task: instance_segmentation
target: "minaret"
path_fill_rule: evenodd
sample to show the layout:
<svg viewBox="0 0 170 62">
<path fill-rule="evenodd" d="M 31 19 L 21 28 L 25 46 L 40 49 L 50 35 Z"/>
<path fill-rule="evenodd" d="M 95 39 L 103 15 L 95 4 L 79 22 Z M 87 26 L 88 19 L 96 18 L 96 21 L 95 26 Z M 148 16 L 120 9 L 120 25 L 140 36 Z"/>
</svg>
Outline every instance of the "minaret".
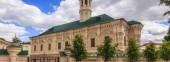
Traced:
<svg viewBox="0 0 170 62">
<path fill-rule="evenodd" d="M 80 8 L 79 12 L 80 16 L 80 22 L 84 22 L 90 18 L 91 16 L 92 11 L 91 8 L 91 4 L 92 0 L 79 0 L 80 2 Z"/>
</svg>

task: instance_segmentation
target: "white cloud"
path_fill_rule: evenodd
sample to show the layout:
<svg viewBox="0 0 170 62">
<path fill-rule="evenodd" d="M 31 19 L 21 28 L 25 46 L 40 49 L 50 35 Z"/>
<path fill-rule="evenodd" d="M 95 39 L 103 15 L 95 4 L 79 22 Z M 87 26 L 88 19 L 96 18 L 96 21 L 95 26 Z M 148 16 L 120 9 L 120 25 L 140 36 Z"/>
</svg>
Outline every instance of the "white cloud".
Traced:
<svg viewBox="0 0 170 62">
<path fill-rule="evenodd" d="M 143 41 L 142 44 L 148 42 L 149 41 L 158 42 L 162 41 L 162 40 L 166 34 L 169 27 L 168 25 L 161 23 L 166 21 L 142 21 L 143 25 L 144 23 L 144 29 L 143 27 L 141 39 Z"/>
<path fill-rule="evenodd" d="M 145 40 L 158 40 L 162 39 L 162 36 L 164 36 L 165 30 L 166 30 L 162 24 L 156 22 L 157 21 L 163 20 L 166 18 L 161 15 L 167 10 L 167 7 L 159 6 L 159 0 L 106 0 L 93 0 L 92 2 L 93 16 L 95 16 L 101 14 L 107 14 L 117 19 L 118 18 L 124 18 L 127 20 L 135 20 L 143 22 L 144 26 L 145 26 L 143 30 L 142 37 L 142 41 L 145 42 Z M 79 19 L 79 0 L 63 0 L 60 2 L 60 6 L 53 6 L 55 10 L 55 11 L 48 14 L 41 12 L 39 8 L 35 6 L 26 4 L 20 0 L 0 0 L 0 17 L 1 21 L 6 22 L 15 22 L 22 26 L 32 26 L 33 28 L 45 30 L 53 26 L 69 22 L 74 21 Z M 165 29 L 156 31 L 157 28 L 161 29 Z M 154 27 L 146 27 L 149 26 L 151 25 Z M 158 33 L 161 35 L 154 35 Z M 152 38 L 155 36 L 156 36 L 156 38 Z M 156 21 L 155 22 L 151 22 L 154 21 Z M 150 23 L 152 24 L 147 24 Z M 149 39 L 146 38 L 148 37 Z M 154 30 L 151 30 L 152 29 Z M 148 33 L 149 32 L 151 33 Z"/>
<path fill-rule="evenodd" d="M 14 24 L 8 24 L 0 23 L 0 37 L 4 38 L 8 41 L 11 41 L 12 39 L 15 35 L 16 32 L 17 37 L 22 38 L 20 39 L 24 41 L 26 40 L 29 38 L 25 39 L 27 38 L 23 39 L 24 36 L 25 38 L 25 34 L 29 34 L 28 33 L 24 27 L 17 26 Z"/>
</svg>

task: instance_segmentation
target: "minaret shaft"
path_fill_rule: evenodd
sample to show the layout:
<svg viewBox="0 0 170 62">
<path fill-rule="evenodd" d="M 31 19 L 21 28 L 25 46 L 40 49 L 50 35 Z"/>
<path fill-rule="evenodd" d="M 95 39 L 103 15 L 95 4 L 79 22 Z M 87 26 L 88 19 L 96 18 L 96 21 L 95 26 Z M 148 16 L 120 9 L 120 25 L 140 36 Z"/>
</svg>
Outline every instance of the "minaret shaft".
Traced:
<svg viewBox="0 0 170 62">
<path fill-rule="evenodd" d="M 91 16 L 92 11 L 91 8 L 91 1 L 93 0 L 79 0 L 80 2 L 80 11 L 79 9 L 80 17 L 80 22 L 84 22 L 88 20 Z"/>
</svg>

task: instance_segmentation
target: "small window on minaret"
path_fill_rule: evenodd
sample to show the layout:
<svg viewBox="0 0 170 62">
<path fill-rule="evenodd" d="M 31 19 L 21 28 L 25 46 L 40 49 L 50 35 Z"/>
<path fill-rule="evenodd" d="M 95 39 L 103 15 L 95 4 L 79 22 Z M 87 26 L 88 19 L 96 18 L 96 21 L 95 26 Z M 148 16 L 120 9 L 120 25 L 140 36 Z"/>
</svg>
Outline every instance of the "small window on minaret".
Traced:
<svg viewBox="0 0 170 62">
<path fill-rule="evenodd" d="M 83 6 L 83 0 L 81 2 L 81 6 Z"/>
<path fill-rule="evenodd" d="M 88 5 L 88 2 L 89 1 L 85 0 L 85 4 Z"/>
</svg>

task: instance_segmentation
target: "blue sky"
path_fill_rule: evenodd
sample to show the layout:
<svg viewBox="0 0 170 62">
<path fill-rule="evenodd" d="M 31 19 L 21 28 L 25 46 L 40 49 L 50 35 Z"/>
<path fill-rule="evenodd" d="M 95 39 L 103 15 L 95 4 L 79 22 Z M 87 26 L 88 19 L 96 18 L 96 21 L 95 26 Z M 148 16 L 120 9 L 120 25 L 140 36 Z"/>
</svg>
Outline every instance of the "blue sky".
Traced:
<svg viewBox="0 0 170 62">
<path fill-rule="evenodd" d="M 23 0 L 23 2 L 27 3 L 25 4 L 33 5 L 37 7 L 43 12 L 47 14 L 55 11 L 53 7 L 54 6 L 59 6 L 61 1 L 62 0 Z M 25 30 L 29 32 L 29 34 L 25 34 L 30 37 L 32 36 L 35 36 L 39 34 L 41 34 L 39 33 L 43 31 L 41 30 L 37 30 L 30 26 L 31 27 L 24 27 L 27 29 Z M 17 25 L 17 24 L 16 23 L 16 25 Z"/>
<path fill-rule="evenodd" d="M 26 4 L 35 6 L 39 9 L 42 10 L 40 11 L 46 14 L 50 13 L 55 11 L 54 8 L 55 5 L 56 7 L 60 5 L 61 0 L 22 0 L 22 2 L 24 2 Z M 30 37 L 39 35 L 39 34 L 43 32 L 42 30 L 38 30 L 31 26 L 24 26 L 25 30 L 29 33 L 27 33 L 23 35 L 28 37 L 26 40 L 23 40 L 27 42 L 30 41 L 29 38 Z M 23 26 L 15 22 L 4 22 L 0 21 L 0 23 L 7 24 L 13 24 L 17 26 Z M 20 37 L 19 34 L 18 36 Z M 13 34 L 15 34 L 14 32 Z"/>
<path fill-rule="evenodd" d="M 33 5 L 37 7 L 43 12 L 47 14 L 55 11 L 53 6 L 59 6 L 61 1 L 62 0 L 23 0 L 23 2 L 27 3 L 25 4 Z M 43 31 L 41 30 L 37 30 L 30 26 L 31 27 L 24 27 L 27 29 L 25 30 L 29 32 L 29 34 L 24 34 L 29 37 L 40 35 L 39 34 Z M 17 23 L 14 24 L 19 25 Z"/>
<path fill-rule="evenodd" d="M 4 38 L 9 41 L 11 41 L 15 34 L 16 32 L 18 36 L 22 41 L 26 42 L 30 41 L 29 37 L 38 35 L 44 31 L 54 26 L 59 25 L 77 20 L 79 19 L 79 0 L 9 0 L 1 0 L 0 3 L 0 30 L 0 37 Z M 167 22 L 167 17 L 162 16 L 163 13 L 169 9 L 170 8 L 168 8 L 164 6 L 159 6 L 159 1 L 157 0 L 110 0 L 104 1 L 106 0 L 93 0 L 92 3 L 92 16 L 94 16 L 102 14 L 106 14 L 116 19 L 123 18 L 127 20 L 136 20 L 142 23 L 143 23 L 144 27 L 142 30 L 141 34 L 141 43 L 145 43 L 149 41 L 161 42 L 161 41 L 166 34 L 167 30 L 169 26 Z"/>
<path fill-rule="evenodd" d="M 27 4 L 33 5 L 39 8 L 42 12 L 47 13 L 55 11 L 54 10 L 53 6 L 59 6 L 60 2 L 62 1 L 60 0 L 23 0 L 23 2 L 25 2 Z"/>
</svg>

